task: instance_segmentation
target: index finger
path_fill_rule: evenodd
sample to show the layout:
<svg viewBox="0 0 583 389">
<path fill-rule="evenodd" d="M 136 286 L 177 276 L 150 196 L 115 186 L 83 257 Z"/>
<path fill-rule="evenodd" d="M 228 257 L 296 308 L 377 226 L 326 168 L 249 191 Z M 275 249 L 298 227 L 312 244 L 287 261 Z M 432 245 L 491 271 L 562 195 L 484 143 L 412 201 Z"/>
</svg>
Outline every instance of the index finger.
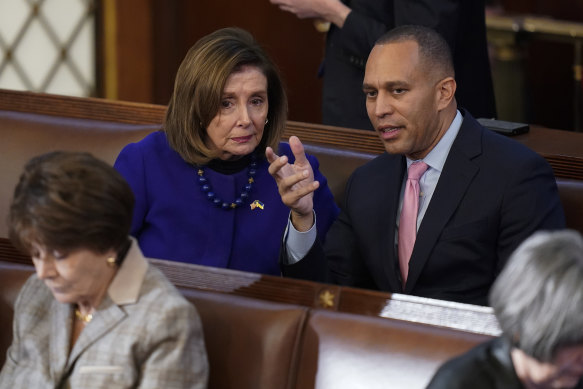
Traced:
<svg viewBox="0 0 583 389">
<path fill-rule="evenodd" d="M 295 162 L 301 165 L 304 165 L 309 163 L 306 157 L 303 144 L 301 142 L 297 136 L 290 136 L 289 141 L 290 147 L 295 158 Z"/>
</svg>

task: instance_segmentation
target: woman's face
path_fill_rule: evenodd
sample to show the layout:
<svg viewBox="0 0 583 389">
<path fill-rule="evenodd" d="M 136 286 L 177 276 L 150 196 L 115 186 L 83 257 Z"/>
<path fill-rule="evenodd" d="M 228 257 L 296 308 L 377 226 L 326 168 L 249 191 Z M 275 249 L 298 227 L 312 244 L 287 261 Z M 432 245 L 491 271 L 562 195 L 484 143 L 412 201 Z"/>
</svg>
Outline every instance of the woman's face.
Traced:
<svg viewBox="0 0 583 389">
<path fill-rule="evenodd" d="M 220 159 L 227 160 L 236 159 L 251 153 L 259 144 L 262 138 L 268 111 L 267 78 L 256 66 L 244 66 L 239 70 L 233 73 L 228 78 L 222 96 L 219 111 L 207 127 L 208 147 L 220 150 Z"/>
<path fill-rule="evenodd" d="M 527 355 L 520 350 L 516 349 L 512 351 L 513 362 L 515 363 L 517 374 L 527 389 L 561 389 L 574 388 L 583 376 L 583 345 L 577 345 L 575 346 L 568 346 L 560 348 L 551 362 L 541 362 Z M 520 356 L 521 362 L 516 363 L 516 352 L 523 354 Z"/>
<path fill-rule="evenodd" d="M 82 305 L 89 305 L 96 307 L 95 302 L 100 300 L 107 289 L 115 271 L 112 267 L 107 265 L 106 258 L 116 254 L 112 252 L 104 254 L 98 254 L 86 249 L 80 249 L 68 252 L 51 251 L 37 244 L 33 244 L 32 258 L 38 278 L 42 280 L 51 291 L 55 299 L 59 302 Z"/>
</svg>

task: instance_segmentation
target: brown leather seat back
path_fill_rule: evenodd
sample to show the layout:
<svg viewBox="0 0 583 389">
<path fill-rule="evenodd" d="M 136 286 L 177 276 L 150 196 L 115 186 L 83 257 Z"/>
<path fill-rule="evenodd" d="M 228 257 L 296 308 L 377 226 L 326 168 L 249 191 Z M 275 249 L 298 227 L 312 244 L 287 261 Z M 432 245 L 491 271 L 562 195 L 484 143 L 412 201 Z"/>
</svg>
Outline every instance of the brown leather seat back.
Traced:
<svg viewBox="0 0 583 389">
<path fill-rule="evenodd" d="M 491 337 L 396 320 L 379 318 L 320 310 L 313 310 L 308 321 L 299 358 L 297 389 L 308 388 L 321 389 L 325 388 L 344 389 L 365 388 L 369 389 L 382 388 L 401 388 L 405 389 L 425 388 L 435 370 L 445 361 L 468 350 Z"/>
<path fill-rule="evenodd" d="M 345 188 L 348 179 L 354 170 L 377 156 L 377 154 L 345 150 L 328 146 L 321 146 L 304 144 L 306 153 L 313 155 L 318 159 L 320 166 L 320 170 L 327 179 L 328 184 L 337 204 L 341 205 L 343 201 Z"/>
<path fill-rule="evenodd" d="M 0 366 L 3 366 L 5 360 L 7 348 L 10 346 L 12 339 L 12 329 L 14 310 L 14 304 L 21 288 L 30 275 L 34 272 L 33 266 L 20 265 L 12 263 L 8 263 L 0 262 Z"/>
<path fill-rule="evenodd" d="M 557 179 L 557 184 L 560 198 L 565 214 L 567 228 L 578 230 L 583 235 L 583 181 L 564 179 Z"/>
<path fill-rule="evenodd" d="M 0 187 L 0 237 L 7 237 L 7 228 L 6 223 L 8 212 L 8 206 L 18 179 L 26 162 L 35 156 L 55 150 L 86 151 L 107 162 L 113 164 L 119 152 L 126 144 L 140 140 L 149 133 L 158 129 L 159 125 L 139 125 L 84 119 L 78 119 L 8 111 L 0 111 L 0 176 L 2 180 Z"/>
<path fill-rule="evenodd" d="M 308 308 L 287 304 L 282 304 L 223 294 L 185 289 L 180 291 L 197 307 L 202 319 L 210 367 L 209 388 L 266 389 L 291 389 L 296 375 L 295 358 L 297 354 L 302 330 L 307 316 Z"/>
</svg>

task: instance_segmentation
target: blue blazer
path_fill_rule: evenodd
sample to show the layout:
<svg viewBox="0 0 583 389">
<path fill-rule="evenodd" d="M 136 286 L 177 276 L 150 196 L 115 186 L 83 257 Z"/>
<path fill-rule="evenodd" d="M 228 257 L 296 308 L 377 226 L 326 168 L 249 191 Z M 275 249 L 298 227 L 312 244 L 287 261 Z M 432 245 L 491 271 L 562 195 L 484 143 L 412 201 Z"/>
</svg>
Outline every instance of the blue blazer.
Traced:
<svg viewBox="0 0 583 389">
<path fill-rule="evenodd" d="M 258 161 L 257 171 L 250 201 L 259 200 L 264 206 L 252 209 L 248 205 L 232 210 L 223 210 L 209 202 L 198 181 L 197 168 L 187 163 L 169 146 L 164 132 L 159 131 L 149 135 L 139 142 L 127 145 L 120 153 L 114 166 L 129 182 L 136 199 L 131 234 L 136 237 L 145 256 L 203 265 L 277 275 L 281 274 L 278 262 L 279 244 L 287 223 L 289 210 L 282 202 L 275 181 L 268 172 L 268 163 L 264 158 Z M 314 170 L 315 179 L 320 181 L 320 188 L 315 192 L 314 203 L 319 223 L 323 223 L 319 238 L 323 239 L 329 227 L 339 212 L 324 176 L 319 172 L 317 159 L 312 156 L 307 156 Z M 233 174 L 221 174 L 206 167 L 205 176 L 218 196 L 226 201 L 232 201 L 239 196 L 248 179 L 247 168 Z M 279 153 L 287 155 L 292 162 L 294 158 L 288 144 L 281 143 Z"/>
<path fill-rule="evenodd" d="M 410 262 L 408 279 L 404 289 L 401 284 L 395 234 L 401 186 L 406 168 L 405 158 L 400 155 L 383 154 L 355 171 L 347 184 L 344 206 L 338 219 L 331 227 L 324 247 L 317 242 L 305 258 L 296 264 L 285 267 L 285 273 L 296 277 L 326 280 L 338 284 L 475 304 L 487 305 L 487 295 L 494 280 L 515 248 L 536 230 L 565 228 L 564 216 L 552 170 L 544 158 L 515 141 L 484 128 L 468 113 L 462 110 L 464 118 L 459 132 L 452 146 L 430 203 L 420 226 Z"/>
</svg>

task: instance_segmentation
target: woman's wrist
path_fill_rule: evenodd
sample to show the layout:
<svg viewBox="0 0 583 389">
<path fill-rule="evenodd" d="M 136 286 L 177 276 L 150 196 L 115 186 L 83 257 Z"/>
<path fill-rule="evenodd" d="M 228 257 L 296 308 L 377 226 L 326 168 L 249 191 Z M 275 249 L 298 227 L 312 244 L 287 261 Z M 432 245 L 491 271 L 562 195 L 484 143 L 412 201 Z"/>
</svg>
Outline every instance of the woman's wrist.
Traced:
<svg viewBox="0 0 583 389">
<path fill-rule="evenodd" d="M 314 222 L 314 213 L 315 212 L 311 211 L 304 214 L 293 210 L 291 212 L 291 221 L 295 229 L 300 232 L 305 232 L 309 230 L 313 226 Z"/>
</svg>

